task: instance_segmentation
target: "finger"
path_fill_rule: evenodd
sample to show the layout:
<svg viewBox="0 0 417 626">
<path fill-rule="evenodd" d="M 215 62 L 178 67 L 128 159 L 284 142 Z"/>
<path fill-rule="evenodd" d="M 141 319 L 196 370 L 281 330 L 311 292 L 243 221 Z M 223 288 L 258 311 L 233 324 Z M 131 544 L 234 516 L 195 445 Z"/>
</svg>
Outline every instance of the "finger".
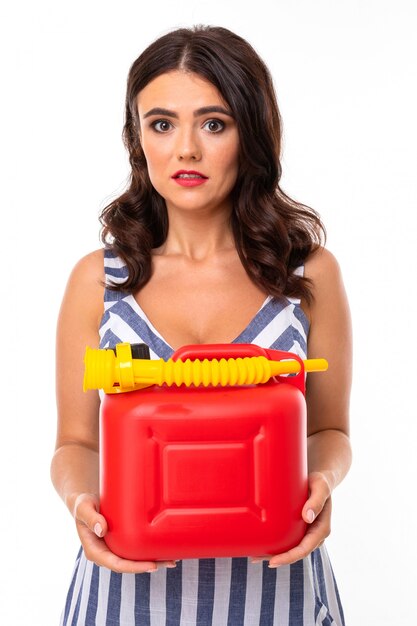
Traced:
<svg viewBox="0 0 417 626">
<path fill-rule="evenodd" d="M 271 558 L 269 562 L 269 567 L 273 568 L 294 563 L 305 558 L 318 547 L 323 538 L 317 533 L 313 532 L 311 533 L 307 533 L 299 545 L 286 552 Z"/>
<path fill-rule="evenodd" d="M 302 510 L 302 516 L 305 522 L 309 524 L 313 523 L 315 519 L 319 516 L 326 504 L 330 499 L 331 492 L 327 481 L 320 475 L 313 475 L 309 477 L 309 484 L 310 494 L 308 499 L 305 503 Z"/>
<path fill-rule="evenodd" d="M 98 511 L 98 498 L 90 494 L 82 494 L 77 500 L 74 507 L 74 514 L 76 521 L 82 523 L 99 537 L 103 537 L 107 532 L 108 528 L 106 520 Z"/>
<path fill-rule="evenodd" d="M 96 563 L 97 565 L 105 567 L 117 573 L 137 573 L 154 572 L 161 567 L 172 568 L 176 566 L 175 561 L 163 561 L 159 562 L 147 561 L 135 561 L 124 559 L 112 553 L 106 545 L 103 539 L 100 539 L 94 534 L 83 524 L 78 524 L 78 532 L 87 559 Z"/>
<path fill-rule="evenodd" d="M 256 564 L 261 563 L 266 560 L 269 560 L 271 557 L 271 555 L 263 555 L 261 556 L 249 557 L 252 564 Z"/>
<path fill-rule="evenodd" d="M 305 535 L 299 544 L 299 545 L 284 553 L 272 557 L 269 562 L 269 567 L 277 567 L 279 566 L 293 563 L 308 556 L 312 552 L 316 549 L 321 546 L 330 533 L 330 513 L 327 506 L 325 510 L 308 529 Z"/>
</svg>

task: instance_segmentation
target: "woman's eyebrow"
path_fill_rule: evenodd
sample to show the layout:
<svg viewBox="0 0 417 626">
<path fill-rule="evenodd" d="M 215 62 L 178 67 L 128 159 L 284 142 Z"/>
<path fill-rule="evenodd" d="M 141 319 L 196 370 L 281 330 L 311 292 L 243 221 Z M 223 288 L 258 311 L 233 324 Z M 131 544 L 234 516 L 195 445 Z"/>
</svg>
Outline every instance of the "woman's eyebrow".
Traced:
<svg viewBox="0 0 417 626">
<path fill-rule="evenodd" d="M 233 117 L 232 112 L 229 110 L 221 106 L 217 105 L 212 105 L 214 106 L 210 106 L 202 107 L 194 111 L 194 117 L 196 117 L 209 113 L 219 113 L 227 115 L 231 117 Z"/>
<path fill-rule="evenodd" d="M 194 117 L 210 113 L 219 113 L 233 117 L 231 111 L 221 106 L 215 105 L 209 106 L 201 107 L 193 112 Z M 178 118 L 178 114 L 171 110 L 159 107 L 154 107 L 148 111 L 143 115 L 144 119 L 154 115 L 161 115 L 174 118 Z"/>
</svg>

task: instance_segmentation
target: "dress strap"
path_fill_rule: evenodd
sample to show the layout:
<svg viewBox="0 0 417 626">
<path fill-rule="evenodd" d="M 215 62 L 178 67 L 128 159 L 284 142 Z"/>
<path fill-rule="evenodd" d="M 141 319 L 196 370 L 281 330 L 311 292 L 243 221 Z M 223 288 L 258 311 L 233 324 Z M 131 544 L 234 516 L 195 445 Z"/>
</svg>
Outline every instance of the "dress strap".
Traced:
<svg viewBox="0 0 417 626">
<path fill-rule="evenodd" d="M 107 286 L 124 283 L 128 276 L 128 269 L 124 261 L 111 250 L 109 249 L 104 249 L 104 268 L 106 285 L 104 295 L 104 305 L 106 311 L 113 303 L 123 299 L 126 295 L 126 293 L 112 290 Z"/>
</svg>

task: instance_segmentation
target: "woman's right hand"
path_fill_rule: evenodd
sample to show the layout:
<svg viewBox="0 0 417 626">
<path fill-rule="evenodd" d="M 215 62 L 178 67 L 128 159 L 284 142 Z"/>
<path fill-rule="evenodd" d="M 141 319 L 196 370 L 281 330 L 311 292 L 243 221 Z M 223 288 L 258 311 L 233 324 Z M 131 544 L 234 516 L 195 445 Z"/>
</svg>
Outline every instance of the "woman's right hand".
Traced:
<svg viewBox="0 0 417 626">
<path fill-rule="evenodd" d="M 126 560 L 116 555 L 109 550 L 103 538 L 108 530 L 106 519 L 99 512 L 99 500 L 95 494 L 84 493 L 77 496 L 74 506 L 73 512 L 76 523 L 78 535 L 80 539 L 87 559 L 99 565 L 118 573 L 138 573 L 153 572 L 162 567 L 172 568 L 176 566 L 176 561 L 136 561 Z"/>
</svg>

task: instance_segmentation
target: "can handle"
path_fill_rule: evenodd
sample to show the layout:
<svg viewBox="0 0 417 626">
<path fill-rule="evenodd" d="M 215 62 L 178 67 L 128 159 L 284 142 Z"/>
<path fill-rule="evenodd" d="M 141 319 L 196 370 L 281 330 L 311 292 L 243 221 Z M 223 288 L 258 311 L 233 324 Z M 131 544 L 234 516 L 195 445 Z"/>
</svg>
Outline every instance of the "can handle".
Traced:
<svg viewBox="0 0 417 626">
<path fill-rule="evenodd" d="M 180 360 L 184 361 L 188 359 L 193 360 L 197 359 L 204 360 L 204 359 L 239 358 L 263 356 L 271 360 L 279 361 L 286 360 L 296 360 L 300 365 L 300 370 L 297 374 L 281 376 L 277 376 L 272 379 L 272 384 L 278 380 L 297 387 L 305 395 L 305 370 L 303 360 L 295 353 L 278 350 L 263 348 L 254 344 L 191 344 L 180 347 L 171 357 L 173 361 Z"/>
<path fill-rule="evenodd" d="M 183 346 L 176 350 L 171 357 L 173 361 L 180 360 L 184 361 L 188 359 L 193 360 L 199 359 L 202 360 L 207 359 L 238 358 L 262 356 L 267 357 L 267 350 L 254 344 L 226 344 L 192 344 Z"/>
<path fill-rule="evenodd" d="M 300 371 L 294 375 L 278 376 L 282 383 L 283 382 L 294 385 L 296 387 L 305 395 L 305 368 L 303 359 L 298 355 L 294 353 L 271 349 L 265 349 L 266 354 L 268 359 L 273 360 L 279 361 L 291 359 L 292 360 L 296 360 L 300 365 Z"/>
</svg>

